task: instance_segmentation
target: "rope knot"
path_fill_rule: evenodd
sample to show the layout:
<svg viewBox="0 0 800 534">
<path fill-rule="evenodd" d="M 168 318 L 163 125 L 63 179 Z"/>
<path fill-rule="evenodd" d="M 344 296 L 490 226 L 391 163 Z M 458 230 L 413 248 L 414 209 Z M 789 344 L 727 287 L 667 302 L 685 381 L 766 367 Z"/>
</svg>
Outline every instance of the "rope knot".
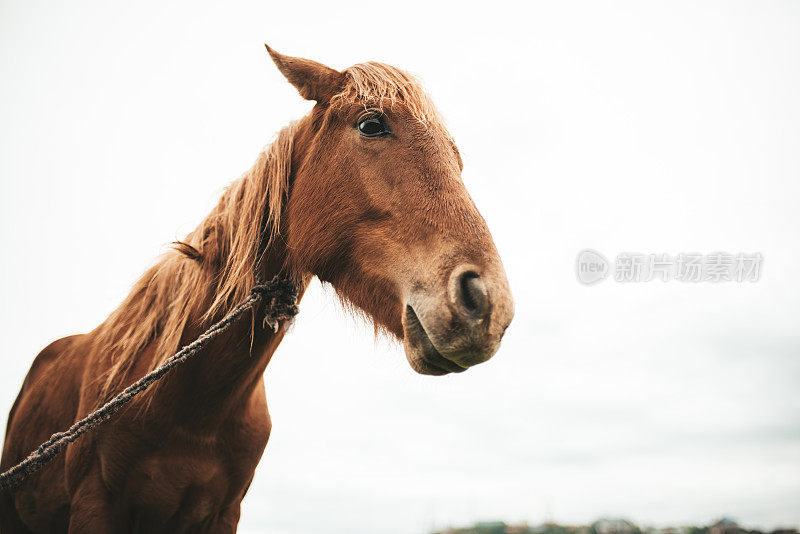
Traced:
<svg viewBox="0 0 800 534">
<path fill-rule="evenodd" d="M 276 275 L 271 281 L 255 285 L 251 290 L 251 295 L 259 299 L 269 298 L 265 307 L 263 324 L 265 328 L 268 326 L 276 333 L 279 329 L 281 321 L 291 322 L 299 312 L 297 304 L 298 292 L 297 288 L 293 281 L 287 276 Z"/>
</svg>

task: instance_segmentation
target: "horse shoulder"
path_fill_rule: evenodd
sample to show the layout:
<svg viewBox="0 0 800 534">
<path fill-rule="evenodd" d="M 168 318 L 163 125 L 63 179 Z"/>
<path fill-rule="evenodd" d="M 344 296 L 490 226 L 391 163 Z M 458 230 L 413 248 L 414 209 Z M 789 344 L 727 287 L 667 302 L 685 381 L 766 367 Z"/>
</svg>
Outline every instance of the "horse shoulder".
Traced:
<svg viewBox="0 0 800 534">
<path fill-rule="evenodd" d="M 83 366 L 74 348 L 85 335 L 73 335 L 54 341 L 37 355 L 28 372 L 8 418 L 3 463 L 15 463 L 55 432 L 62 430 L 73 422 L 77 409 L 77 397 L 75 393 L 79 385 Z"/>
<path fill-rule="evenodd" d="M 19 462 L 54 433 L 68 427 L 73 423 L 77 410 L 77 392 L 82 372 L 82 362 L 78 348 L 86 335 L 74 335 L 54 341 L 39 353 L 30 367 L 16 400 L 9 414 L 0 468 L 4 470 Z M 7 512 L 18 516 L 19 521 L 36 530 L 46 530 L 66 523 L 69 507 L 69 500 L 64 479 L 64 456 L 59 456 L 41 473 L 35 476 L 18 491 L 14 493 Z"/>
</svg>

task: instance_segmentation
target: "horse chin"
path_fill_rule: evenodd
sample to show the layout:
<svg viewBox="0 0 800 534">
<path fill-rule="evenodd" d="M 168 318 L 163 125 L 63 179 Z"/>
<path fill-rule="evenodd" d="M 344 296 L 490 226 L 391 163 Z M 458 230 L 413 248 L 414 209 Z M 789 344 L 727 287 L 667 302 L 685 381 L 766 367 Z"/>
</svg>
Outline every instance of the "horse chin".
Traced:
<svg viewBox="0 0 800 534">
<path fill-rule="evenodd" d="M 437 376 L 452 373 L 459 373 L 465 371 L 468 367 L 463 366 L 443 356 L 436 348 L 418 317 L 413 308 L 409 304 L 406 308 L 404 320 L 404 346 L 407 358 L 412 368 L 420 374 Z"/>
</svg>

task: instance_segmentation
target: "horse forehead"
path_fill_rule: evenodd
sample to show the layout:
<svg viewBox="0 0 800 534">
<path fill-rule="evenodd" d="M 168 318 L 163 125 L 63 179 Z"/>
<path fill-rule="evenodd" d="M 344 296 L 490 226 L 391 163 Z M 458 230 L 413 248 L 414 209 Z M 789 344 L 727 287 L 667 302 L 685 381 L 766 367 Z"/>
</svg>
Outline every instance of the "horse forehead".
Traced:
<svg viewBox="0 0 800 534">
<path fill-rule="evenodd" d="M 434 125 L 420 125 L 415 127 L 411 134 L 411 145 L 422 153 L 431 156 L 448 159 L 452 156 L 454 157 L 457 150 L 456 146 L 452 138 L 445 128 Z"/>
<path fill-rule="evenodd" d="M 457 152 L 457 147 L 453 138 L 443 123 L 439 120 L 435 120 L 428 122 L 417 122 L 411 126 L 412 134 L 412 143 L 425 152 L 429 152 L 438 155 L 442 155 L 455 156 Z"/>
</svg>

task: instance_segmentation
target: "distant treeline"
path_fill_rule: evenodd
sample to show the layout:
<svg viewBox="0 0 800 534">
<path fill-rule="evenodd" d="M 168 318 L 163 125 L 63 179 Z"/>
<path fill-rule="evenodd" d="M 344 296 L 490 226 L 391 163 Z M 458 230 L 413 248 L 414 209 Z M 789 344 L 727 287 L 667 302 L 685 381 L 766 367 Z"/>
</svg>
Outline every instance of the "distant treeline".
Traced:
<svg viewBox="0 0 800 534">
<path fill-rule="evenodd" d="M 521 524 L 510 524 L 500 521 L 479 522 L 471 526 L 458 528 L 448 528 L 431 534 L 799 534 L 796 528 L 783 528 L 767 531 L 744 529 L 731 519 L 723 518 L 708 526 L 687 526 L 660 528 L 647 527 L 643 529 L 630 521 L 623 519 L 614 519 L 602 518 L 589 525 L 583 525 L 577 526 L 548 523 L 532 526 L 525 523 Z"/>
</svg>

